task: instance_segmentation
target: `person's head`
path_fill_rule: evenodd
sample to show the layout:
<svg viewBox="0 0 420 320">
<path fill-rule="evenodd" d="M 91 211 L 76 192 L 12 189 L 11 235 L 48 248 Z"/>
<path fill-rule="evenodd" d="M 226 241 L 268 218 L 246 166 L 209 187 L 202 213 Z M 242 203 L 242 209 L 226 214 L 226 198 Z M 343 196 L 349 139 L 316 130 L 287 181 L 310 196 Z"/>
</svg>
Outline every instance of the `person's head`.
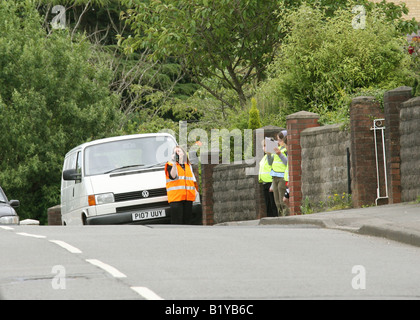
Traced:
<svg viewBox="0 0 420 320">
<path fill-rule="evenodd" d="M 283 138 L 284 138 L 284 134 L 280 131 L 280 132 L 276 134 L 276 137 L 279 145 L 282 146 L 284 145 Z"/>
<path fill-rule="evenodd" d="M 284 136 L 283 141 L 285 146 L 287 147 L 287 136 Z"/>
<path fill-rule="evenodd" d="M 176 146 L 174 149 L 174 153 L 176 157 L 180 160 L 177 161 L 182 164 L 185 163 L 189 163 L 188 155 L 187 154 L 184 149 L 180 146 Z"/>
</svg>

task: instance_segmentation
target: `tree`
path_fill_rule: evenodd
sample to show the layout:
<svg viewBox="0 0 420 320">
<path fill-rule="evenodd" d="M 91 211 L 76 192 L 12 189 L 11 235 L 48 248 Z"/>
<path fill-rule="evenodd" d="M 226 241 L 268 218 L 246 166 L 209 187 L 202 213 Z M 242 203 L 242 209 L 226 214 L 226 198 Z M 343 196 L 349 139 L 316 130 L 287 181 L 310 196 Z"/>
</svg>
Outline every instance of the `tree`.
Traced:
<svg viewBox="0 0 420 320">
<path fill-rule="evenodd" d="M 275 90 L 289 106 L 289 112 L 307 110 L 320 113 L 324 117 L 333 112 L 346 108 L 348 100 L 352 94 L 365 90 L 390 89 L 406 83 L 410 76 L 410 58 L 404 47 L 406 39 L 398 30 L 396 22 L 390 21 L 381 11 L 373 10 L 367 16 L 365 29 L 355 29 L 352 24 L 354 16 L 350 9 L 341 9 L 332 17 L 326 17 L 326 13 L 319 9 L 302 6 L 300 10 L 290 15 L 291 31 L 281 49 L 272 66 L 271 88 Z"/>
<path fill-rule="evenodd" d="M 130 9 L 123 15 L 133 32 L 130 36 L 126 37 L 121 36 L 121 40 L 127 51 L 152 49 L 154 59 L 164 59 L 168 57 L 172 57 L 179 61 L 194 81 L 202 86 L 223 103 L 229 106 L 233 105 L 216 86 L 211 86 L 206 83 L 205 78 L 217 79 L 220 87 L 234 90 L 241 105 L 245 105 L 247 99 L 246 86 L 264 79 L 266 67 L 272 59 L 280 40 L 284 35 L 278 23 L 279 8 L 291 5 L 292 1 L 276 0 L 165 0 L 135 1 L 122 0 Z"/>
<path fill-rule="evenodd" d="M 261 128 L 261 124 L 260 120 L 259 111 L 257 108 L 256 98 L 252 98 L 251 101 L 251 108 L 249 112 L 249 121 L 248 128 L 254 130 L 260 128 Z"/>
<path fill-rule="evenodd" d="M 69 30 L 56 30 L 48 34 L 42 26 L 43 20 L 30 0 L 0 2 L 0 64 L 2 72 L 0 74 L 0 132 L 2 151 L 0 155 L 0 183 L 11 197 L 21 199 L 21 207 L 18 212 L 22 218 L 34 218 L 45 222 L 47 208 L 60 202 L 60 182 L 62 165 L 65 153 L 75 146 L 85 141 L 115 134 L 119 118 L 118 106 L 119 98 L 111 93 L 108 87 L 112 76 L 110 70 L 97 62 L 89 41 L 83 37 L 73 36 L 73 41 Z"/>
</svg>

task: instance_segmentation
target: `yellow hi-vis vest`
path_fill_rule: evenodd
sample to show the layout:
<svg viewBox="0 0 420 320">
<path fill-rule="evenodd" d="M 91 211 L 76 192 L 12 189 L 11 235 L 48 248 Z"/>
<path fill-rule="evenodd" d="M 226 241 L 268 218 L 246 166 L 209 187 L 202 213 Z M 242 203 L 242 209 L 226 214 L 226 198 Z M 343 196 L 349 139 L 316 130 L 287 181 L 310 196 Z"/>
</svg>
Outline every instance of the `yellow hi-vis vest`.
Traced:
<svg viewBox="0 0 420 320">
<path fill-rule="evenodd" d="M 284 175 L 284 179 L 287 183 L 289 180 L 289 166 L 287 163 Z"/>
<path fill-rule="evenodd" d="M 272 170 L 278 173 L 284 173 L 286 169 L 286 165 L 282 162 L 281 158 L 276 154 L 274 154 L 274 156 L 272 166 Z M 281 147 L 280 150 L 280 151 L 284 156 L 288 156 L 286 155 L 286 151 L 287 151 L 285 147 Z"/>
<path fill-rule="evenodd" d="M 167 170 L 168 165 L 174 166 L 171 162 L 167 162 L 165 166 L 166 182 L 166 187 L 168 198 L 169 203 L 173 202 L 182 201 L 194 201 L 196 196 L 196 181 L 193 174 L 191 166 L 189 164 L 185 164 L 185 171 L 178 162 L 174 164 L 177 166 L 178 177 L 174 180 L 170 179 L 168 169 Z"/>
<path fill-rule="evenodd" d="M 271 183 L 272 181 L 272 177 L 270 174 L 272 168 L 269 164 L 267 160 L 267 155 L 265 155 L 261 160 L 259 164 L 259 182 L 262 183 Z"/>
</svg>

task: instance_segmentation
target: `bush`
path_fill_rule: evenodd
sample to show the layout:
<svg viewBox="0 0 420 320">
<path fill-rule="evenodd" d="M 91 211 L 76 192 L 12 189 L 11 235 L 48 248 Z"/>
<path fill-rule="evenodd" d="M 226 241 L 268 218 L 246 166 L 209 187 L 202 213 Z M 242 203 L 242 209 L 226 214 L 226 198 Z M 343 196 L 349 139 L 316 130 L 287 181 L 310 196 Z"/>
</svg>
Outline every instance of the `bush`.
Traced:
<svg viewBox="0 0 420 320">
<path fill-rule="evenodd" d="M 257 109 L 256 100 L 257 99 L 253 98 L 251 100 L 251 108 L 249 112 L 249 122 L 248 129 L 250 129 L 254 130 L 260 128 L 261 128 L 260 116 L 259 115 L 259 110 Z"/>
<path fill-rule="evenodd" d="M 112 134 L 116 128 L 118 116 L 118 98 L 111 94 L 108 88 L 112 75 L 108 69 L 97 64 L 89 42 L 85 39 L 71 40 L 68 30 L 57 30 L 48 35 L 42 27 L 42 20 L 35 8 L 33 1 L 0 1 L 0 8 L 0 87 L 0 132 L 2 151 L 0 155 L 0 183 L 10 197 L 19 199 L 21 203 L 19 214 L 21 218 L 32 218 L 46 222 L 47 208 L 60 203 L 60 192 L 61 170 L 65 153 L 82 142 Z"/>
<path fill-rule="evenodd" d="M 365 29 L 354 29 L 352 23 L 354 16 L 350 9 L 337 11 L 333 17 L 327 17 L 323 11 L 303 5 L 297 12 L 290 15 L 291 30 L 275 61 L 271 67 L 270 85 L 287 104 L 289 113 L 304 110 L 320 113 L 322 122 L 335 122 L 338 113 L 340 118 L 348 114 L 347 110 L 352 94 L 367 88 L 374 91 L 378 89 L 391 89 L 408 83 L 410 78 L 410 58 L 404 47 L 405 37 L 400 34 L 395 23 L 389 21 L 384 14 L 374 10 L 368 14 Z"/>
</svg>

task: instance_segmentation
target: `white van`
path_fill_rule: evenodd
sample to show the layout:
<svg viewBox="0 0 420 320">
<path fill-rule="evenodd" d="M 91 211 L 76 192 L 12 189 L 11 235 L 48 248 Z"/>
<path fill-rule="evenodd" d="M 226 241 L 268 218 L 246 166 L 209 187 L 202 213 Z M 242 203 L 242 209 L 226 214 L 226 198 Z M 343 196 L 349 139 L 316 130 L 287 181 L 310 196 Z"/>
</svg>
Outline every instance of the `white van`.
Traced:
<svg viewBox="0 0 420 320">
<path fill-rule="evenodd" d="M 62 176 L 61 191 L 61 212 L 63 225 L 133 224 L 170 223 L 170 208 L 167 200 L 166 185 L 166 179 L 164 169 L 165 164 L 171 157 L 176 141 L 172 135 L 164 133 L 156 133 L 154 134 L 142 134 L 114 137 L 94 141 L 83 144 L 69 151 L 65 157 Z M 193 205 L 194 224 L 201 224 L 201 206 L 198 195 Z"/>
</svg>

